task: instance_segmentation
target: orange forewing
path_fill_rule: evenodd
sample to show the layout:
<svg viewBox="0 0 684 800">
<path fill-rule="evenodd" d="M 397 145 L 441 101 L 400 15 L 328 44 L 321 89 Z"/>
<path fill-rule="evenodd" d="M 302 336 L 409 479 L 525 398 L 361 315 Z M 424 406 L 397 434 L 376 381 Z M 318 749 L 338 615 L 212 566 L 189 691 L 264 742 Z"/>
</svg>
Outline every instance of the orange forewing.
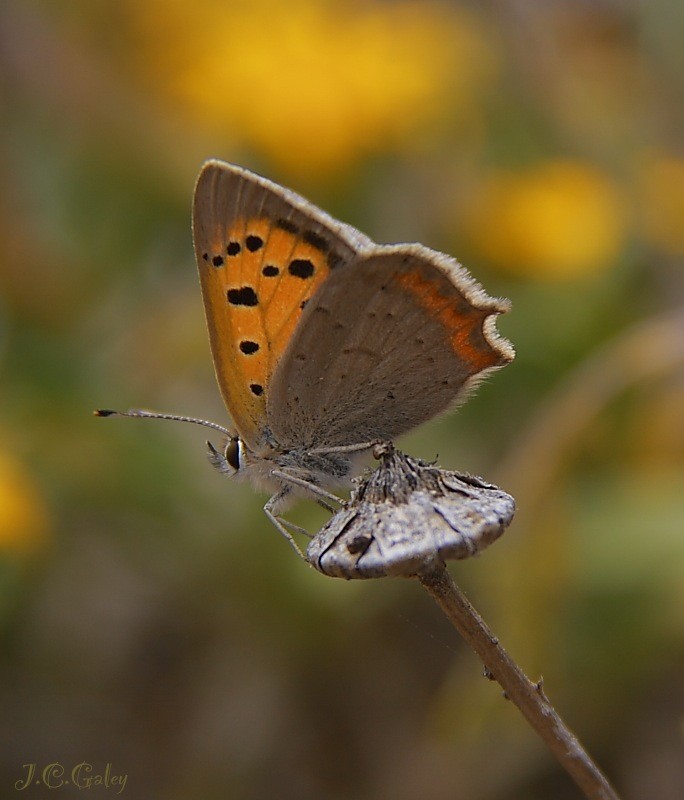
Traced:
<svg viewBox="0 0 684 800">
<path fill-rule="evenodd" d="M 268 217 L 238 218 L 227 228 L 219 224 L 209 238 L 210 247 L 199 266 L 215 368 L 221 392 L 238 431 L 250 443 L 257 445 L 264 431 L 269 380 L 293 333 L 305 304 L 328 275 L 329 267 L 324 253 Z"/>
</svg>

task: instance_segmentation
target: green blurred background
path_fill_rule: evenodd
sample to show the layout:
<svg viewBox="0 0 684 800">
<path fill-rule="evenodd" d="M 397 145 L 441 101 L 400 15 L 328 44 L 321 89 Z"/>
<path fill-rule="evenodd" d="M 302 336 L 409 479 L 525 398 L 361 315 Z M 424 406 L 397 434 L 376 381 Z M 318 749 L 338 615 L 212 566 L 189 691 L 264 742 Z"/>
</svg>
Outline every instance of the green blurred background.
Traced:
<svg viewBox="0 0 684 800">
<path fill-rule="evenodd" d="M 260 512 L 265 499 L 219 475 L 206 462 L 203 434 L 191 426 L 91 417 L 93 407 L 145 407 L 227 421 L 213 376 L 190 240 L 190 197 L 201 162 L 212 155 L 250 167 L 292 188 L 382 242 L 419 241 L 458 256 L 492 294 L 511 297 L 514 310 L 498 324 L 519 355 L 456 414 L 428 425 L 401 443 L 408 452 L 494 480 L 517 497 L 519 513 L 507 535 L 482 557 L 450 568 L 513 656 L 533 679 L 543 674 L 549 697 L 627 798 L 682 799 L 684 786 L 684 6 L 678 0 L 569 2 L 360 2 L 247 0 L 5 0 L 0 7 L 1 172 L 0 219 L 0 617 L 1 797 L 15 797 L 27 763 L 89 764 L 128 776 L 124 798 L 336 798 L 535 800 L 578 797 L 578 792 L 415 583 L 397 580 L 350 583 L 327 579 L 300 564 Z M 313 529 L 324 517 L 304 502 L 291 517 Z M 45 797 L 45 788 L 32 785 L 23 796 Z M 64 786 L 54 796 L 84 796 Z"/>
</svg>

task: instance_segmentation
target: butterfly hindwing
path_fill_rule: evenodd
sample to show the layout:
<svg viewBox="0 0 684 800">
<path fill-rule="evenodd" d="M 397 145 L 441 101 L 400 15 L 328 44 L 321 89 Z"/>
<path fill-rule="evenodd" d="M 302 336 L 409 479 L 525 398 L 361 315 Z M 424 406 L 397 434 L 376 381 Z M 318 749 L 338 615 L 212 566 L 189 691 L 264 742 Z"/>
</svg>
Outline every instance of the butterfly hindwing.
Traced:
<svg viewBox="0 0 684 800">
<path fill-rule="evenodd" d="M 193 236 L 215 370 L 222 395 L 239 433 L 251 448 L 257 447 L 265 430 L 268 389 L 271 376 L 292 337 L 306 304 L 332 271 L 343 268 L 355 258 L 357 251 L 372 243 L 352 227 L 339 223 L 294 193 L 243 169 L 218 161 L 208 161 L 203 168 L 196 184 L 193 214 Z"/>
<path fill-rule="evenodd" d="M 339 273 L 333 273 L 313 299 L 273 377 L 269 401 L 269 418 L 274 434 L 283 447 L 318 447 L 348 445 L 376 439 L 393 439 L 443 411 L 463 397 L 482 375 L 513 360 L 513 349 L 495 330 L 494 317 L 508 309 L 508 302 L 489 297 L 455 260 L 419 245 L 375 246 Z"/>
</svg>

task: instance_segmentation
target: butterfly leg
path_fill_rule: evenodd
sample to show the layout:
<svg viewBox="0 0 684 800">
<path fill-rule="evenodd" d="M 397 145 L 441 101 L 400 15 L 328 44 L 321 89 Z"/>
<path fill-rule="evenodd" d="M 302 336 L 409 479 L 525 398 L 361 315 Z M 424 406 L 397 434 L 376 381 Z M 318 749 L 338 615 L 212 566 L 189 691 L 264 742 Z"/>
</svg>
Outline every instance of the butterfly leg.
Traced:
<svg viewBox="0 0 684 800">
<path fill-rule="evenodd" d="M 379 440 L 375 440 L 366 442 L 347 445 L 320 448 L 316 448 L 309 451 L 309 454 L 322 455 L 341 453 L 345 453 L 358 452 L 371 449 L 378 445 L 383 443 Z"/>
<path fill-rule="evenodd" d="M 316 496 L 317 501 L 328 500 L 334 503 L 341 504 L 344 502 L 340 498 L 322 488 L 313 482 L 300 478 L 282 470 L 272 470 L 270 474 L 274 477 L 287 482 L 304 488 Z M 330 507 L 321 503 L 326 509 L 333 512 L 337 509 Z"/>
<path fill-rule="evenodd" d="M 333 514 L 338 510 L 321 498 L 316 499 L 317 504 L 323 508 L 330 513 Z"/>
<path fill-rule="evenodd" d="M 311 538 L 310 534 L 302 528 L 276 515 L 274 510 L 277 506 L 291 491 L 290 487 L 283 487 L 271 497 L 263 507 L 264 512 L 269 520 L 283 537 L 285 538 L 300 557 L 305 560 L 303 553 L 285 526 L 289 527 L 294 531 Z"/>
</svg>

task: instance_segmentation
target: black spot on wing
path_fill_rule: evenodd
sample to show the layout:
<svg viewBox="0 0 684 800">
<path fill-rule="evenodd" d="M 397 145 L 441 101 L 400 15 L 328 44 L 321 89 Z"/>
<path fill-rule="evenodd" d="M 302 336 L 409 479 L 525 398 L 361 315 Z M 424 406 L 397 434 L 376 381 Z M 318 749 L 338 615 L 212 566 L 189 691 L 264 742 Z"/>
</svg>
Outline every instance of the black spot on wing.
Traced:
<svg viewBox="0 0 684 800">
<path fill-rule="evenodd" d="M 251 252 L 255 252 L 262 248 L 264 243 L 263 239 L 259 236 L 255 235 L 248 235 L 245 240 L 246 248 Z"/>
<path fill-rule="evenodd" d="M 290 233 L 295 235 L 299 233 L 299 227 L 294 223 L 287 219 L 283 218 L 280 218 L 276 221 L 275 226 Z"/>
<path fill-rule="evenodd" d="M 328 241 L 321 235 L 312 230 L 305 230 L 302 236 L 303 241 L 322 252 L 327 253 L 329 249 Z"/>
<path fill-rule="evenodd" d="M 238 289 L 229 289 L 227 292 L 227 297 L 228 301 L 231 305 L 242 306 L 254 306 L 258 305 L 258 296 L 252 287 L 248 286 L 245 286 Z"/>
<path fill-rule="evenodd" d="M 241 340 L 239 347 L 242 353 L 247 355 L 251 355 L 259 350 L 259 343 L 249 340 Z"/>
<path fill-rule="evenodd" d="M 314 265 L 309 259 L 295 259 L 289 263 L 288 269 L 289 273 L 294 276 L 303 279 L 309 279 L 314 273 Z"/>
</svg>

